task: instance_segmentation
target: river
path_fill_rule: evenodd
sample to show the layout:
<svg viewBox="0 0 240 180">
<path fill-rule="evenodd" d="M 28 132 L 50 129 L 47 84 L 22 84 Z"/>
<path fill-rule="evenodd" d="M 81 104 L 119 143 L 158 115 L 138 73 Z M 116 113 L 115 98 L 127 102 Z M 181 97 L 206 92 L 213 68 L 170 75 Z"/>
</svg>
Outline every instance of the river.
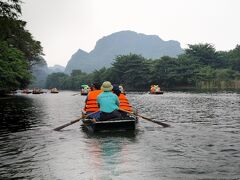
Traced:
<svg viewBox="0 0 240 180">
<path fill-rule="evenodd" d="M 110 179 L 129 180 L 141 180 L 202 179 L 240 179 L 240 94 L 234 93 L 198 93 L 166 92 L 162 95 L 152 95 L 145 93 L 132 93 L 126 94 L 130 102 L 139 114 L 172 125 L 169 129 L 140 118 L 136 133 L 128 133 L 122 132 L 116 133 L 88 134 L 80 128 L 80 122 L 67 127 L 59 132 L 52 129 L 76 119 L 81 116 L 81 110 L 84 105 L 85 97 L 80 95 L 72 96 L 76 92 L 70 91 L 62 91 L 58 94 L 49 93 L 38 95 L 31 94 L 11 96 L 0 99 L 0 179 L 10 179 L 77 180 L 81 179 L 106 180 Z"/>
</svg>

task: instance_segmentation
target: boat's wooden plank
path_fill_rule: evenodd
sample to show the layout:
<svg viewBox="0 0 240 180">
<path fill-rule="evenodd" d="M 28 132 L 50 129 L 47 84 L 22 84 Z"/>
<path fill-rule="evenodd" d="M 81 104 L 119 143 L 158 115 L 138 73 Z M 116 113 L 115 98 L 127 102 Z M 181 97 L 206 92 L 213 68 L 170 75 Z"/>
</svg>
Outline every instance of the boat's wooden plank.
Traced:
<svg viewBox="0 0 240 180">
<path fill-rule="evenodd" d="M 91 119 L 87 119 L 83 121 L 83 127 L 84 127 L 89 131 L 93 132 L 98 131 L 113 130 L 134 130 L 136 129 L 136 125 L 138 121 L 137 118 L 131 118 L 131 117 L 128 119 L 119 119 L 103 121 L 92 122 Z"/>
</svg>

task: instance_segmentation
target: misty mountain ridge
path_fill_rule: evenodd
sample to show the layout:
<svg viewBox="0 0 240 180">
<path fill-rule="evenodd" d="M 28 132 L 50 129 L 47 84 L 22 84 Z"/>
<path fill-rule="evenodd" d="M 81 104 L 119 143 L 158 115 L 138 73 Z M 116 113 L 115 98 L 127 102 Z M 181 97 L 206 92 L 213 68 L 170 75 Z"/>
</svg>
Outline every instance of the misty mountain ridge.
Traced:
<svg viewBox="0 0 240 180">
<path fill-rule="evenodd" d="M 48 71 L 50 72 L 48 72 L 49 74 L 59 72 L 64 72 L 65 68 L 64 66 L 59 65 L 55 65 L 51 67 L 48 67 Z"/>
<path fill-rule="evenodd" d="M 137 33 L 133 31 L 120 31 L 104 37 L 98 40 L 95 47 L 92 51 L 88 53 L 80 49 L 75 53 L 72 56 L 67 65 L 64 72 L 69 74 L 75 69 L 79 69 L 87 73 L 95 71 L 93 70 L 98 70 L 104 67 L 110 67 L 113 62 L 115 57 L 118 55 L 138 54 L 146 58 L 150 59 L 157 59 L 163 56 L 177 57 L 179 55 L 183 53 L 183 49 L 181 47 L 179 42 L 173 40 L 165 41 L 156 35 L 146 35 L 141 33 Z"/>
<path fill-rule="evenodd" d="M 63 72 L 64 72 L 65 69 L 66 68 L 60 65 L 55 65 L 52 67 L 48 67 L 47 63 L 43 57 L 39 57 L 41 58 L 41 63 L 36 64 L 31 67 L 32 75 L 33 75 L 32 84 L 31 82 L 30 87 L 34 88 L 35 87 L 44 88 L 45 86 L 47 76 L 52 73 Z"/>
</svg>

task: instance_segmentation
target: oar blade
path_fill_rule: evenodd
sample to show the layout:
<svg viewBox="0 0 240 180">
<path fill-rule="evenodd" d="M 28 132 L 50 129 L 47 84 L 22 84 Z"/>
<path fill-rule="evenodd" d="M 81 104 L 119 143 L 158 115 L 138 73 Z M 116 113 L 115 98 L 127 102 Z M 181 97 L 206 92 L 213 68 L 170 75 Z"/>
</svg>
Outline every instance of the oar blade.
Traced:
<svg viewBox="0 0 240 180">
<path fill-rule="evenodd" d="M 156 121 L 154 120 L 138 114 L 133 113 L 135 114 L 135 115 L 140 117 L 151 122 L 158 124 L 164 127 L 165 128 L 166 127 L 170 127 L 170 125 L 162 122 Z"/>
<path fill-rule="evenodd" d="M 154 121 L 156 123 L 163 126 L 165 128 L 166 127 L 170 127 L 170 125 L 162 122 Z"/>
<path fill-rule="evenodd" d="M 170 125 L 162 122 L 157 121 L 147 118 L 143 116 L 139 116 L 142 118 L 152 122 L 160 125 L 164 127 L 170 127 Z"/>
<path fill-rule="evenodd" d="M 137 116 L 149 121 L 160 125 L 164 127 L 170 127 L 170 125 L 162 122 L 156 121 L 152 119 L 146 117 L 133 112 L 129 112 L 129 111 L 122 109 L 118 109 L 120 110 L 127 113 Z"/>
</svg>

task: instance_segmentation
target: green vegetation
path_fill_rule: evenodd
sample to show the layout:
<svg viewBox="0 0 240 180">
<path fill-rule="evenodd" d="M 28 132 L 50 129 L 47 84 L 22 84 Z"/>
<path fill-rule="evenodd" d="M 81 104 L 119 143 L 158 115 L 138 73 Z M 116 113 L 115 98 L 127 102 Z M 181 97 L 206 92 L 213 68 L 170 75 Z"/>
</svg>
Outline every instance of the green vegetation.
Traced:
<svg viewBox="0 0 240 180">
<path fill-rule="evenodd" d="M 32 65 L 40 62 L 40 55 L 42 55 L 42 48 L 39 41 L 35 41 L 32 36 L 25 28 L 26 22 L 19 19 L 21 12 L 20 0 L 7 0 L 9 1 L 0 0 L 0 62 L 0 94 L 8 93 L 9 91 L 17 89 L 26 87 L 31 81 L 32 76 L 31 75 L 30 68 Z"/>
<path fill-rule="evenodd" d="M 216 51 L 213 45 L 209 44 L 199 44 L 195 45 L 189 45 L 185 52 L 176 58 L 165 56 L 158 59 L 147 59 L 138 54 L 120 55 L 115 58 L 111 67 L 98 70 L 88 74 L 78 70 L 73 70 L 70 76 L 63 73 L 54 73 L 48 76 L 46 83 L 46 88 L 71 89 L 79 90 L 82 84 L 90 84 L 93 82 L 101 82 L 108 80 L 114 83 L 123 84 L 129 90 L 148 90 L 151 84 L 158 84 L 163 88 L 168 89 L 172 88 L 176 89 L 185 88 L 212 89 L 240 89 L 240 47 L 238 44 L 234 49 L 227 52 L 220 51 Z M 19 19 L 21 12 L 20 0 L 0 0 L 0 90 L 0 95 L 16 89 L 27 87 L 31 81 L 32 77 L 30 70 L 33 65 L 45 61 L 41 58 L 42 52 L 42 48 L 40 42 L 33 39 L 32 34 L 25 29 L 26 22 Z"/>
<path fill-rule="evenodd" d="M 80 84 L 88 84 L 92 82 L 101 82 L 108 80 L 114 83 L 123 84 L 129 90 L 148 90 L 151 84 L 157 84 L 166 89 L 194 88 L 201 89 L 214 89 L 218 90 L 225 89 L 240 89 L 240 47 L 238 44 L 236 48 L 228 52 L 217 52 L 213 46 L 209 44 L 199 44 L 195 45 L 189 45 L 189 48 L 185 49 L 185 53 L 175 58 L 165 56 L 154 60 L 150 59 L 146 59 L 140 55 L 133 54 L 117 56 L 111 68 L 103 68 L 94 72 L 89 74 L 83 73 L 79 70 L 74 70 L 70 76 L 60 73 L 50 74 L 47 80 L 47 87 L 57 87 L 61 89 L 80 89 Z"/>
</svg>

